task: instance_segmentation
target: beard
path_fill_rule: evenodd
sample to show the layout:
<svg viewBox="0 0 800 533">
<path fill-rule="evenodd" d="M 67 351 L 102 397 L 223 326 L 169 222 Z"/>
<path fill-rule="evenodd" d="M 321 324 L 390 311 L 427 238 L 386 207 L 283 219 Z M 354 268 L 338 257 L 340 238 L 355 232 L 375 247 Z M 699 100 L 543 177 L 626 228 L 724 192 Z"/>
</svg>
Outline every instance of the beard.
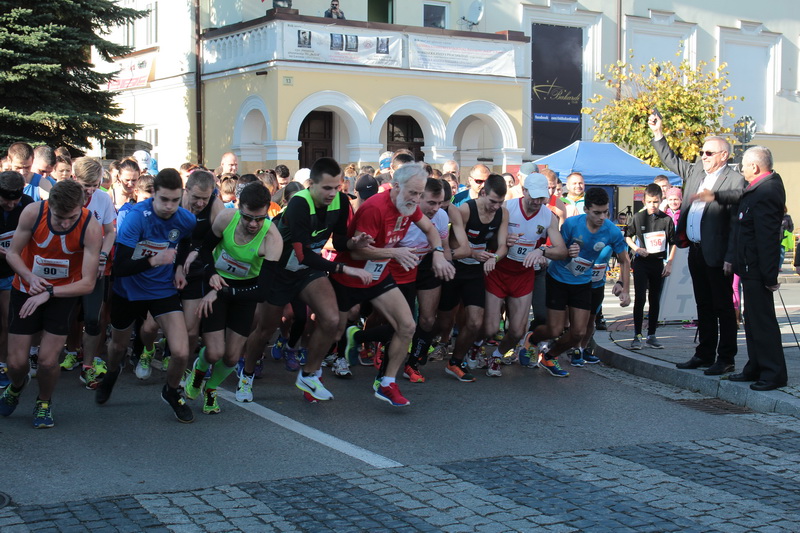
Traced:
<svg viewBox="0 0 800 533">
<path fill-rule="evenodd" d="M 409 216 L 413 214 L 417 207 L 416 203 L 411 202 L 407 202 L 402 199 L 403 193 L 402 188 L 394 202 L 397 210 L 404 216 Z"/>
</svg>

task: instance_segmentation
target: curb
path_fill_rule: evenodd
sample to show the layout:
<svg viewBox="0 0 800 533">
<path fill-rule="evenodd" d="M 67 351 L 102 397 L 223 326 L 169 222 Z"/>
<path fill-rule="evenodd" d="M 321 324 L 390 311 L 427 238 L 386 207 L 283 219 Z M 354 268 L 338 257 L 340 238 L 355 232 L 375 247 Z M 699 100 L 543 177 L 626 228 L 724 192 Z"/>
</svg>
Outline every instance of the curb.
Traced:
<svg viewBox="0 0 800 533">
<path fill-rule="evenodd" d="M 595 334 L 596 349 L 594 353 L 607 365 L 631 374 L 696 392 L 710 397 L 714 397 L 737 405 L 746 407 L 758 412 L 800 416 L 800 399 L 779 390 L 762 392 L 750 390 L 748 383 L 734 382 L 723 380 L 716 376 L 706 376 L 699 370 L 682 370 L 675 368 L 674 364 L 652 359 L 644 355 L 632 352 L 619 346 L 610 338 L 610 334 L 604 332 L 600 335 Z"/>
</svg>

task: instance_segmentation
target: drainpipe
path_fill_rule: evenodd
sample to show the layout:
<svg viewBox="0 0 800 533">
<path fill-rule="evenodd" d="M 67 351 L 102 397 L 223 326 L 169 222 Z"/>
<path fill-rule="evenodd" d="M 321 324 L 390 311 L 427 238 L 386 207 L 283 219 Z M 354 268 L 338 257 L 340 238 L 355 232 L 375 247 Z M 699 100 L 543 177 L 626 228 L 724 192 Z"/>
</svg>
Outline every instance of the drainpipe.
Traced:
<svg viewBox="0 0 800 533">
<path fill-rule="evenodd" d="M 622 43 L 622 0 L 617 0 L 617 61 L 621 61 L 623 56 Z M 616 94 L 616 99 L 620 101 L 621 95 L 621 87 L 617 87 Z"/>
<path fill-rule="evenodd" d="M 201 72 L 202 68 L 201 57 L 201 34 L 200 11 L 200 0 L 194 0 L 194 30 L 195 52 L 195 106 L 196 128 L 197 158 L 197 163 L 203 166 L 204 160 L 203 116 L 202 107 L 202 87 Z"/>
</svg>

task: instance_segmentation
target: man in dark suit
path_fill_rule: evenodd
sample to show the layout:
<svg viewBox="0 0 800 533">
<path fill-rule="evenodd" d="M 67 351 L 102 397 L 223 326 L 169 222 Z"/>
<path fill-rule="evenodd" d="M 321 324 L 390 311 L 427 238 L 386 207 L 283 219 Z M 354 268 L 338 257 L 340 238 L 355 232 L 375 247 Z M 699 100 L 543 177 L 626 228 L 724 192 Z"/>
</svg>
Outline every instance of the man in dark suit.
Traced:
<svg viewBox="0 0 800 533">
<path fill-rule="evenodd" d="M 705 138 L 699 162 L 689 163 L 679 158 L 669 146 L 663 135 L 661 116 L 655 113 L 648 118 L 648 124 L 653 133 L 653 144 L 664 165 L 684 179 L 684 193 L 676 234 L 678 246 L 689 247 L 688 262 L 697 309 L 699 343 L 692 358 L 675 366 L 681 369 L 692 369 L 706 367 L 705 375 L 719 375 L 735 371 L 734 361 L 737 350 L 737 332 L 731 276 L 734 251 L 731 228 L 737 212 L 735 205 L 723 205 L 716 201 L 704 202 L 696 198 L 697 193 L 704 190 L 715 192 L 731 190 L 740 195 L 745 185 L 744 177 L 727 166 L 731 151 L 730 143 L 720 137 Z"/>
<path fill-rule="evenodd" d="M 731 190 L 712 193 L 705 192 L 701 196 L 706 200 L 714 200 L 723 204 L 738 203 L 738 219 L 734 227 L 734 270 L 741 277 L 744 294 L 745 310 L 745 329 L 748 352 L 748 361 L 742 372 L 729 376 L 730 381 L 754 381 L 749 387 L 754 390 L 764 391 L 786 386 L 788 378 L 780 332 L 775 312 L 773 292 L 779 289 L 778 275 L 783 234 L 782 221 L 786 197 L 782 178 L 773 171 L 773 160 L 771 152 L 766 147 L 756 146 L 747 150 L 743 155 L 742 170 L 748 185 L 741 194 Z"/>
</svg>

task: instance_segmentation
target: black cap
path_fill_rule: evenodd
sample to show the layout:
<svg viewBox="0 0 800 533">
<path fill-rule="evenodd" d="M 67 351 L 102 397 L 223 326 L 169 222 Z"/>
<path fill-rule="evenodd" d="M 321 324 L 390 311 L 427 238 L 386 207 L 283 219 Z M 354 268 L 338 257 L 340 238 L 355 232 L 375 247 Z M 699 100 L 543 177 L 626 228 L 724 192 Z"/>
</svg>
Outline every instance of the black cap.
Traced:
<svg viewBox="0 0 800 533">
<path fill-rule="evenodd" d="M 378 192 L 378 183 L 376 179 L 368 174 L 363 174 L 358 179 L 356 183 L 355 189 L 361 200 L 366 200 Z"/>
</svg>

